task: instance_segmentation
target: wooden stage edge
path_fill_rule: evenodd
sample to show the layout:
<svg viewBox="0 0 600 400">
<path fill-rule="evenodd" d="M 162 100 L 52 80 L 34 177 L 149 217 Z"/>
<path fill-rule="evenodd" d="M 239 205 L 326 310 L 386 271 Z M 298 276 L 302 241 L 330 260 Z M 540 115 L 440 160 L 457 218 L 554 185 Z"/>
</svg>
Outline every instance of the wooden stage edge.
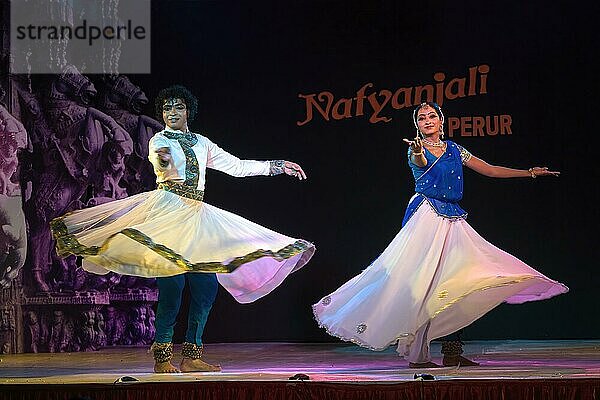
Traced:
<svg viewBox="0 0 600 400">
<path fill-rule="evenodd" d="M 205 360 L 223 365 L 223 371 L 217 373 L 155 374 L 151 371 L 153 360 L 147 348 L 131 347 L 114 347 L 86 353 L 24 354 L 0 356 L 0 399 L 64 399 L 87 398 L 94 400 L 109 399 L 178 399 L 183 397 L 225 399 L 273 399 L 324 398 L 357 399 L 361 398 L 454 399 L 470 398 L 493 399 L 529 398 L 534 399 L 600 399 L 600 340 L 561 340 L 519 341 L 474 341 L 465 343 L 465 355 L 481 364 L 477 367 L 455 367 L 420 370 L 411 369 L 391 348 L 382 352 L 374 352 L 346 343 L 313 344 L 299 343 L 240 343 L 206 344 Z M 432 349 L 435 362 L 440 362 L 440 343 L 433 342 Z M 288 380 L 297 374 L 306 374 L 310 379 L 304 381 Z M 429 374 L 435 379 L 422 381 L 415 374 Z M 174 361 L 179 361 L 177 344 Z"/>
</svg>

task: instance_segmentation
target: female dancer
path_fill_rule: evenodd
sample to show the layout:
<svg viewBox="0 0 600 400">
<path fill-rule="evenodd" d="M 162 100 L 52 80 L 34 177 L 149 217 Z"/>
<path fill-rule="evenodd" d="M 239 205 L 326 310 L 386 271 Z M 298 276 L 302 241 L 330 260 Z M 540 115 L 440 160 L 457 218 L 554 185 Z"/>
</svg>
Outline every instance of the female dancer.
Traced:
<svg viewBox="0 0 600 400">
<path fill-rule="evenodd" d="M 176 85 L 162 90 L 156 100 L 157 114 L 162 116 L 166 127 L 149 140 L 149 158 L 154 166 L 158 189 L 68 214 L 50 222 L 60 256 L 73 255 L 83 256 L 83 267 L 88 271 L 99 274 L 116 273 L 146 277 L 158 277 L 159 298 L 155 322 L 156 334 L 152 348 L 155 361 L 154 371 L 163 373 L 180 371 L 171 363 L 173 329 L 180 306 L 182 293 L 186 282 L 190 285 L 191 300 L 186 337 L 182 347 L 181 372 L 217 371 L 221 368 L 202 361 L 202 334 L 217 292 L 218 282 L 241 303 L 249 303 L 271 292 L 291 273 L 306 265 L 316 249 L 311 243 L 285 236 L 203 202 L 206 168 L 213 168 L 237 177 L 285 174 L 305 180 L 306 176 L 300 165 L 287 161 L 263 161 L 241 160 L 223 150 L 206 137 L 189 131 L 187 123 L 195 117 L 198 101 L 185 87 Z"/>
<path fill-rule="evenodd" d="M 316 319 L 329 334 L 374 350 L 381 350 L 397 342 L 397 352 L 408 360 L 410 367 L 437 367 L 431 360 L 429 345 L 431 340 L 453 333 L 468 325 L 502 302 L 515 304 L 548 298 L 569 291 L 566 286 L 548 278 L 514 257 L 490 244 L 477 234 L 465 220 L 467 214 L 457 203 L 462 198 L 463 184 L 463 165 L 481 174 L 496 178 L 556 176 L 560 173 L 538 167 L 522 170 L 490 165 L 449 140 L 442 142 L 444 117 L 437 103 L 429 102 L 418 105 L 413 114 L 413 121 L 417 130 L 417 137 L 411 141 L 404 139 L 409 145 L 408 161 L 415 179 L 415 194 L 409 202 L 402 224 L 402 229 L 384 251 L 368 268 L 313 306 Z M 461 347 L 448 346 L 443 365 L 476 365 L 460 355 L 462 351 Z"/>
</svg>

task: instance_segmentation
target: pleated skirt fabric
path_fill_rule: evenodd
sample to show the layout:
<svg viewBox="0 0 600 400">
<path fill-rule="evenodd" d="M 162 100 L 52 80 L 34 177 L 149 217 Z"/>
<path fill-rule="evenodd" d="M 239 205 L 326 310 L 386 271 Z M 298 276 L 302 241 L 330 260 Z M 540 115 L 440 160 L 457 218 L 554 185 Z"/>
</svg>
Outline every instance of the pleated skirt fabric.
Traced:
<svg viewBox="0 0 600 400">
<path fill-rule="evenodd" d="M 440 217 L 426 201 L 419 208 L 384 251 L 369 267 L 313 306 L 314 315 L 320 326 L 326 329 L 329 334 L 374 350 L 382 350 L 397 342 L 399 354 L 407 356 L 411 351 L 411 346 L 424 346 L 432 340 L 452 333 L 470 324 L 502 302 L 517 304 L 549 298 L 568 291 L 566 286 L 545 276 L 518 259 L 486 241 L 463 219 L 451 219 Z M 423 332 L 425 327 L 427 333 L 424 338 L 417 332 Z"/>
<path fill-rule="evenodd" d="M 200 201 L 180 196 L 169 191 L 157 189 L 86 209 L 78 210 L 52 221 L 51 226 L 57 245 L 57 252 L 63 256 L 71 254 L 82 256 L 84 270 L 98 274 L 105 274 L 110 271 L 122 274 L 146 277 L 163 277 L 186 273 L 216 273 L 220 283 L 238 302 L 245 303 L 251 302 L 267 294 L 280 285 L 288 275 L 304 266 L 316 251 L 314 245 L 304 240 L 291 238 L 268 229 L 234 214 Z"/>
</svg>

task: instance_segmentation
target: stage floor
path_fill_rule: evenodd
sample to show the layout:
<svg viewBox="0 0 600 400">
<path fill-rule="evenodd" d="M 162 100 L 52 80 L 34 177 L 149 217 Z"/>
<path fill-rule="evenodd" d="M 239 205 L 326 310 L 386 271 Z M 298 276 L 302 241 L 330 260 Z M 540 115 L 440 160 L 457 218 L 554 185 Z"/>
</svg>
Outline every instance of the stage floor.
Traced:
<svg viewBox="0 0 600 400">
<path fill-rule="evenodd" d="M 224 371 L 217 373 L 156 374 L 151 371 L 153 360 L 147 348 L 116 347 L 103 349 L 97 352 L 76 353 L 0 355 L 0 389 L 2 384 L 89 384 L 94 383 L 111 384 L 121 377 L 129 376 L 143 382 L 238 381 L 286 381 L 292 376 L 299 373 L 308 375 L 311 381 L 326 382 L 343 382 L 388 383 L 414 380 L 414 374 L 427 373 L 435 376 L 436 380 L 483 379 L 574 379 L 583 378 L 600 379 L 600 340 L 554 341 L 520 341 L 474 341 L 465 343 L 465 355 L 482 364 L 478 367 L 460 368 L 442 368 L 423 370 L 409 369 L 406 362 L 397 356 L 393 348 L 383 352 L 373 352 L 351 344 L 245 343 L 209 344 L 205 346 L 205 359 L 209 362 L 220 363 Z M 440 362 L 440 344 L 433 342 L 432 349 L 435 362 Z M 176 354 L 175 361 L 180 361 Z"/>
</svg>

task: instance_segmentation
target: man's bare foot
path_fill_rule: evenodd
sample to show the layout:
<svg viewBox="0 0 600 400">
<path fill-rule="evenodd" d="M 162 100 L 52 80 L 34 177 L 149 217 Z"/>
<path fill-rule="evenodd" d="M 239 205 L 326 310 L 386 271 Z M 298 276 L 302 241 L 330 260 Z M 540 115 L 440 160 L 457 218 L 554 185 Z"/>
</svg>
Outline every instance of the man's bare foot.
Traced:
<svg viewBox="0 0 600 400">
<path fill-rule="evenodd" d="M 209 364 L 205 362 L 200 359 L 192 359 L 184 357 L 180 365 L 181 372 L 217 372 L 221 371 L 221 367 L 219 365 L 215 365 Z"/>
<path fill-rule="evenodd" d="M 409 362 L 409 368 L 425 369 L 428 368 L 440 368 L 441 366 L 432 362 L 416 363 Z"/>
<path fill-rule="evenodd" d="M 167 362 L 156 362 L 154 366 L 154 372 L 157 373 L 177 373 L 182 372 L 174 366 L 170 361 L 165 361 Z"/>
</svg>

